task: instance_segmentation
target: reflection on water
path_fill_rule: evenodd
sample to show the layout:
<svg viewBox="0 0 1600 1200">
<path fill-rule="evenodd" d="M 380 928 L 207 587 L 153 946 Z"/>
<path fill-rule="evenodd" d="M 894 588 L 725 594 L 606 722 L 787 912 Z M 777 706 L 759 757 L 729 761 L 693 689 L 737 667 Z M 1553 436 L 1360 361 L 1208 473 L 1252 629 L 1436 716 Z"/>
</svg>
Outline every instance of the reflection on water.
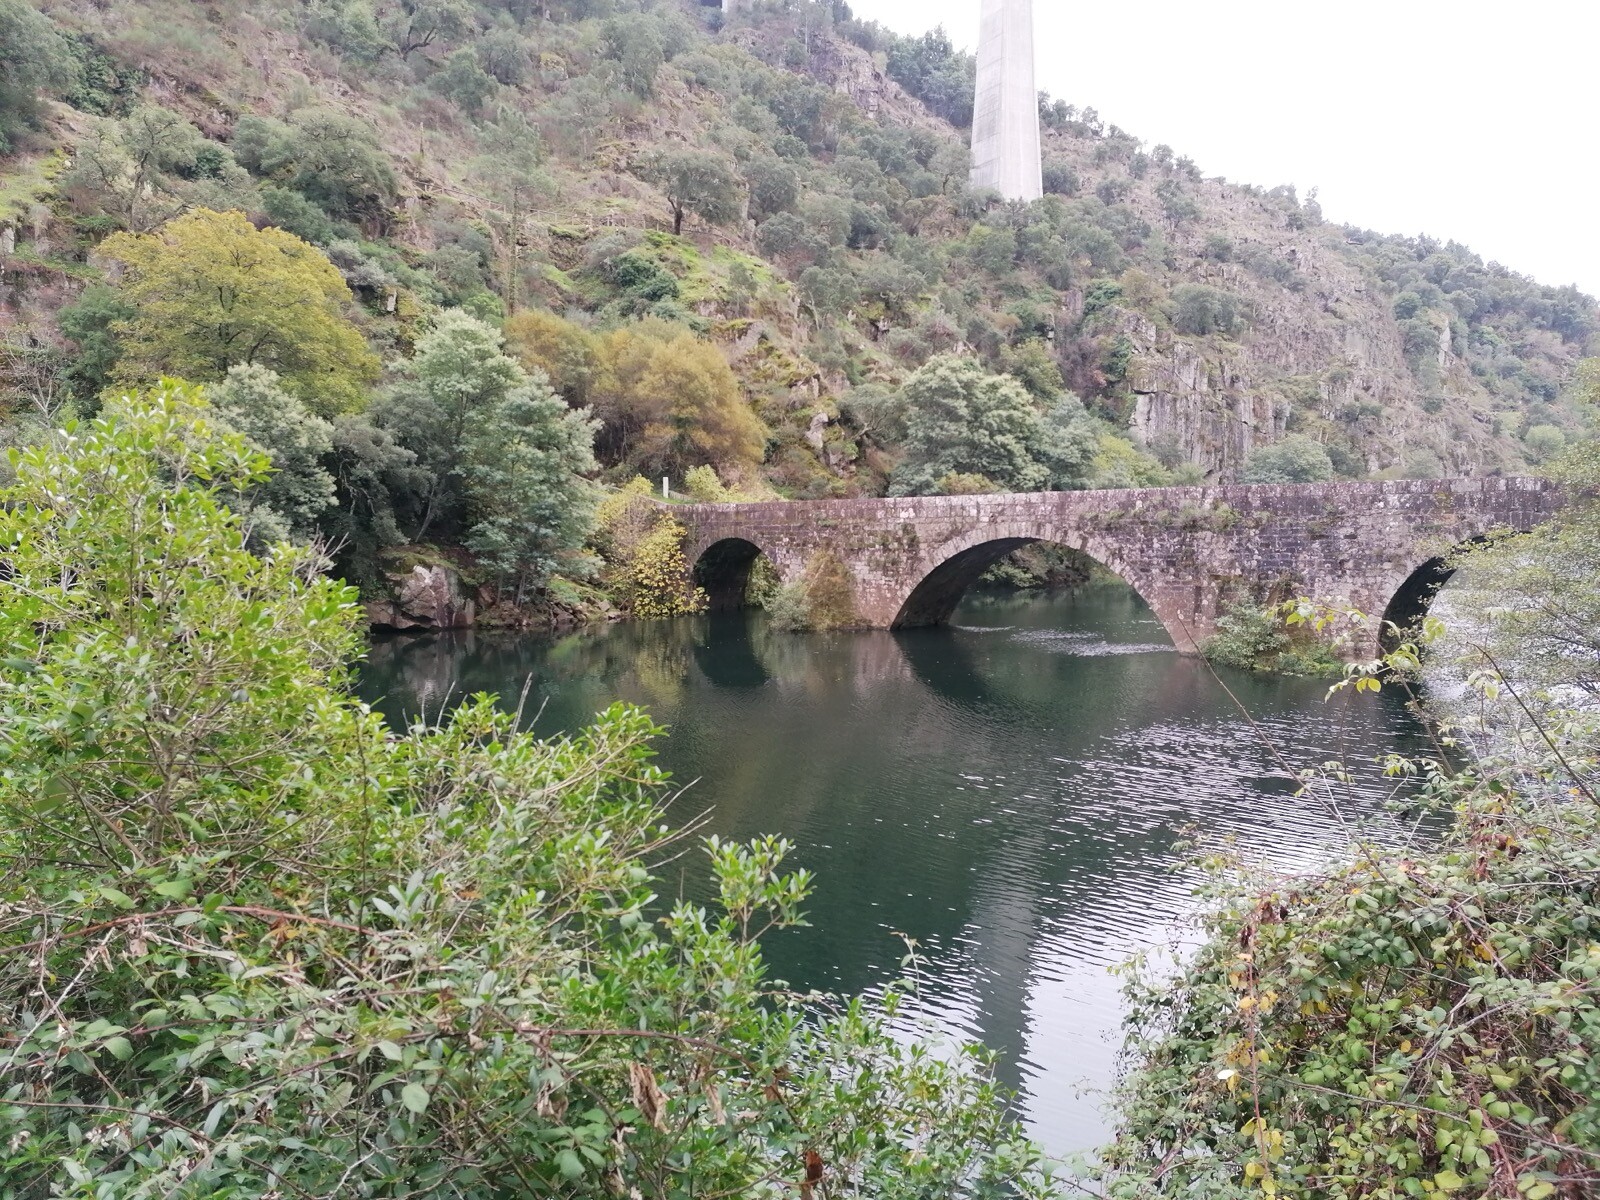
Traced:
<svg viewBox="0 0 1600 1200">
<path fill-rule="evenodd" d="M 1287 869 L 1310 864 L 1343 842 L 1338 821 L 1324 805 L 1297 797 L 1285 770 L 1416 746 L 1410 718 L 1388 699 L 1324 698 L 1324 683 L 1229 675 L 1228 681 L 1262 732 L 1253 731 L 1203 664 L 1176 656 L 1147 608 L 1127 589 L 1100 586 L 1074 596 L 968 599 L 948 629 L 802 636 L 771 630 L 760 617 L 736 615 L 617 627 L 552 639 L 474 633 L 377 643 L 362 674 L 362 692 L 394 717 L 438 710 L 475 691 L 496 691 L 514 705 L 526 684 L 536 730 L 572 730 L 618 698 L 643 704 L 671 730 L 660 759 L 689 790 L 679 804 L 684 819 L 710 810 L 709 831 L 741 838 L 772 831 L 798 843 L 797 863 L 819 873 L 809 929 L 787 933 L 769 946 L 776 973 L 798 986 L 863 992 L 899 975 L 906 936 L 922 948 L 920 1015 L 1000 1051 L 1036 1135 L 1057 1154 L 1093 1147 L 1106 1131 L 1097 1093 L 1113 1076 L 1119 1014 L 1118 985 L 1107 969 L 1141 947 L 1162 941 L 1193 902 L 1177 843 L 1187 834 L 1233 839 L 1249 854 Z M 1390 787 L 1373 768 L 1342 798 L 1344 819 L 1378 818 Z M 675 885 L 694 894 L 700 882 L 688 865 Z"/>
</svg>

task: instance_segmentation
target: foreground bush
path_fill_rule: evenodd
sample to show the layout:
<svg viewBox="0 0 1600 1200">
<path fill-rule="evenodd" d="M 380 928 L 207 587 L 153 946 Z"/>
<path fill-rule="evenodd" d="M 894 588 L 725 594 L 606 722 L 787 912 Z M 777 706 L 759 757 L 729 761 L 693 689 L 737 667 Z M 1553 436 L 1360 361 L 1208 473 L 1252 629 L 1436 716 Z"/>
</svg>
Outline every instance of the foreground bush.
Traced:
<svg viewBox="0 0 1600 1200">
<path fill-rule="evenodd" d="M 1600 1194 L 1600 832 L 1593 718 L 1570 713 L 1539 730 L 1543 754 L 1486 755 L 1471 773 L 1450 777 L 1436 761 L 1390 761 L 1392 774 L 1423 773 L 1426 799 L 1452 815 L 1454 824 L 1435 845 L 1357 842 L 1344 866 L 1305 875 L 1266 874 L 1221 859 L 1199 954 L 1176 981 L 1138 972 L 1130 986 L 1133 1071 L 1122 1090 L 1119 1136 L 1105 1154 L 1107 1194 L 1117 1197 L 1235 1198 L 1257 1195 L 1321 1198 L 1475 1197 L 1576 1198 Z M 1416 668 L 1416 650 L 1405 646 L 1389 662 L 1355 670 L 1358 690 L 1376 690 L 1380 666 Z M 1513 697 L 1497 674 L 1480 677 L 1485 699 Z"/>
<path fill-rule="evenodd" d="M 766 980 L 758 940 L 767 929 L 801 923 L 808 876 L 781 873 L 784 844 L 708 845 L 719 905 L 658 905 L 649 868 L 674 838 L 661 821 L 664 777 L 649 761 L 655 729 L 640 712 L 616 707 L 583 734 L 547 743 L 524 736 L 484 697 L 467 704 L 442 727 L 393 736 L 340 686 L 360 643 L 353 592 L 321 577 L 312 552 L 287 546 L 256 558 L 214 489 L 245 490 L 267 465 L 239 439 L 215 432 L 193 394 L 174 384 L 146 398 L 111 403 L 100 422 L 19 458 L 0 515 L 9 600 L 0 610 L 0 851 L 7 865 L 0 905 L 0 1197 L 108 1197 L 967 1196 L 1040 1195 L 1035 1152 L 1006 1120 L 994 1085 L 975 1056 L 895 1043 L 874 1007 L 797 998 Z"/>
</svg>

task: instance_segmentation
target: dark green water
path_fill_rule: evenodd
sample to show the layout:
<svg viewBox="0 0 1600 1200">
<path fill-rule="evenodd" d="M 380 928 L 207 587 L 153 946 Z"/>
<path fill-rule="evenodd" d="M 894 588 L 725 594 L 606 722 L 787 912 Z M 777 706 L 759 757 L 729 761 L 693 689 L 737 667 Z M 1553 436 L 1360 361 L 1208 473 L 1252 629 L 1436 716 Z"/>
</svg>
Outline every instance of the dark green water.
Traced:
<svg viewBox="0 0 1600 1200">
<path fill-rule="evenodd" d="M 787 933 L 769 946 L 777 974 L 802 987 L 869 992 L 899 974 L 905 935 L 921 944 L 919 1017 L 1000 1051 L 1034 1133 L 1056 1154 L 1094 1147 L 1106 1131 L 1097 1091 L 1113 1078 L 1118 1041 L 1119 983 L 1107 970 L 1141 947 L 1168 943 L 1193 900 L 1178 843 L 1185 833 L 1232 840 L 1260 860 L 1288 869 L 1312 864 L 1345 842 L 1338 821 L 1323 803 L 1294 797 L 1295 786 L 1203 664 L 1178 657 L 1138 597 L 1120 587 L 1095 587 L 1074 596 L 968 598 L 948 630 L 795 636 L 743 615 L 624 626 L 555 639 L 469 634 L 378 643 L 363 673 L 362 692 L 392 716 L 429 712 L 480 689 L 515 699 L 531 676 L 529 712 L 543 706 L 534 728 L 549 732 L 576 728 L 617 698 L 642 703 L 671 730 L 661 760 L 688 789 L 677 810 L 685 819 L 710 810 L 710 831 L 741 838 L 772 831 L 798 843 L 797 862 L 820 876 L 809 929 Z M 1325 683 L 1228 675 L 1227 681 L 1286 763 L 1297 769 L 1335 759 L 1366 763 L 1391 748 L 1416 749 L 1417 729 L 1389 698 L 1324 699 Z M 1340 797 L 1345 819 L 1378 818 L 1391 787 L 1372 766 Z M 678 886 L 696 892 L 688 866 Z"/>
</svg>

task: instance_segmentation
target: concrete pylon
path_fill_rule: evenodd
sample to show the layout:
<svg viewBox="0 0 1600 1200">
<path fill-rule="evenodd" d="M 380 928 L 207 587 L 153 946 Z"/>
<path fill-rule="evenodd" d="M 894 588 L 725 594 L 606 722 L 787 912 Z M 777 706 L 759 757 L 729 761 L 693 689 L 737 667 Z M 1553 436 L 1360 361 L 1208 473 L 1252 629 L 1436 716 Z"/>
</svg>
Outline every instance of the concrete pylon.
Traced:
<svg viewBox="0 0 1600 1200">
<path fill-rule="evenodd" d="M 998 190 L 1007 200 L 1032 201 L 1042 196 L 1042 169 L 1038 99 L 1035 77 L 1032 0 L 982 0 L 972 141 L 972 187 Z"/>
</svg>

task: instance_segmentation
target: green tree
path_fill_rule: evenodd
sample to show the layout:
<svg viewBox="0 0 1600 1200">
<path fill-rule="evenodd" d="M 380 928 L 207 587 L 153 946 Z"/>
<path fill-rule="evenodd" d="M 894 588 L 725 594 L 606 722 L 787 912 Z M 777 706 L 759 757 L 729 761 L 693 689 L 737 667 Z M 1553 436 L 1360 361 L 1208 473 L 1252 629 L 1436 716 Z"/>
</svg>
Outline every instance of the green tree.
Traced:
<svg viewBox="0 0 1600 1200">
<path fill-rule="evenodd" d="M 643 15 L 614 16 L 605 22 L 602 36 L 606 56 L 616 62 L 621 83 L 637 97 L 648 98 L 655 94 L 657 76 L 666 58 L 657 23 L 649 17 Z"/>
<path fill-rule="evenodd" d="M 584 477 L 598 468 L 592 452 L 596 425 L 585 411 L 570 410 L 542 376 L 537 374 L 468 426 L 464 448 L 464 483 L 470 523 L 464 541 L 482 564 L 515 590 L 515 601 L 521 604 L 527 587 L 541 585 L 581 548 L 592 530 L 595 499 L 592 486 Z"/>
<path fill-rule="evenodd" d="M 182 212 L 189 205 L 179 175 L 191 173 L 206 142 L 195 127 L 174 112 L 147 104 L 136 109 L 122 120 L 99 120 L 77 149 L 72 168 L 62 183 L 82 207 L 107 212 L 124 228 L 137 233 L 147 232 Z"/>
<path fill-rule="evenodd" d="M 478 114 L 485 102 L 497 89 L 497 81 L 480 63 L 478 55 L 472 50 L 463 48 L 454 53 L 429 79 L 429 87 L 452 101 L 470 116 Z"/>
<path fill-rule="evenodd" d="M 887 54 L 888 73 L 902 86 L 920 99 L 937 115 L 960 127 L 969 126 L 972 120 L 975 90 L 976 66 L 973 56 L 956 49 L 941 26 L 919 37 L 893 36 Z"/>
<path fill-rule="evenodd" d="M 329 46 L 341 54 L 361 63 L 374 63 L 393 47 L 380 28 L 370 0 L 318 0 L 309 8 L 302 28 L 306 35 Z"/>
<path fill-rule="evenodd" d="M 1014 378 L 989 374 L 974 358 L 952 355 L 933 358 L 908 379 L 902 390 L 907 413 L 904 458 L 891 479 L 891 495 L 936 494 L 946 476 L 979 476 L 1004 492 L 1077 486 L 1093 453 L 1093 437 L 1081 405 L 1074 400 L 1062 404 L 1046 422 L 1025 389 Z"/>
<path fill-rule="evenodd" d="M 326 108 L 315 107 L 296 112 L 288 123 L 254 116 L 242 118 L 236 126 L 232 143 L 236 159 L 247 168 L 299 192 L 333 217 L 380 227 L 386 220 L 397 189 L 393 169 L 372 128 L 354 117 Z"/>
<path fill-rule="evenodd" d="M 243 435 L 251 446 L 270 457 L 271 472 L 248 490 L 230 498 L 230 503 L 241 515 L 252 544 L 266 547 L 285 540 L 310 541 L 320 533 L 319 522 L 336 501 L 335 483 L 324 463 L 333 450 L 332 424 L 310 412 L 300 400 L 283 389 L 275 372 L 259 365 L 235 365 L 221 382 L 207 389 L 206 395 L 221 425 Z"/>
<path fill-rule="evenodd" d="M 1325 447 L 1320 443 L 1303 435 L 1291 435 L 1282 440 L 1255 450 L 1246 460 L 1240 478 L 1245 484 L 1298 484 L 1323 482 L 1333 479 L 1335 474 L 1332 462 Z"/>
<path fill-rule="evenodd" d="M 1558 455 L 1566 445 L 1566 436 L 1559 426 L 1548 424 L 1539 424 L 1529 428 L 1523 436 L 1523 443 L 1530 459 L 1535 463 L 1542 463 Z"/>
<path fill-rule="evenodd" d="M 95 282 L 88 286 L 74 303 L 61 308 L 57 314 L 57 325 L 61 333 L 74 344 L 76 352 L 68 368 L 68 377 L 80 402 L 91 404 L 110 385 L 116 365 L 123 353 L 121 339 L 117 331 L 135 315 L 135 309 L 113 287 Z"/>
<path fill-rule="evenodd" d="M 568 409 L 541 375 L 531 376 L 504 352 L 501 334 L 461 310 L 449 310 L 420 342 L 402 380 L 386 400 L 381 417 L 427 473 L 428 482 L 419 499 L 412 539 L 421 542 L 436 525 L 459 535 L 503 581 L 521 590 L 542 582 L 563 555 L 579 547 L 589 534 L 594 500 L 582 476 L 595 468 L 592 452 L 594 429 L 586 411 Z"/>
<path fill-rule="evenodd" d="M 1215 334 L 1230 337 L 1236 336 L 1245 325 L 1243 308 L 1240 299 L 1229 292 L 1203 285 L 1187 284 L 1177 287 L 1172 294 L 1172 324 L 1179 333 L 1200 336 Z"/>
<path fill-rule="evenodd" d="M 798 170 L 790 163 L 774 155 L 758 153 L 744 167 L 745 181 L 749 191 L 751 216 L 760 222 L 779 213 L 792 210 L 800 196 L 800 178 Z"/>
<path fill-rule="evenodd" d="M 685 216 L 692 213 L 713 224 L 725 224 L 737 218 L 741 211 L 740 183 L 727 159 L 717 153 L 687 148 L 674 148 L 661 153 L 650 163 L 649 174 L 664 191 L 672 212 L 675 234 L 681 234 Z"/>
<path fill-rule="evenodd" d="M 0 156 L 14 150 L 19 135 L 38 126 L 42 114 L 41 95 L 47 92 L 64 93 L 74 88 L 82 73 L 68 45 L 52 22 L 24 0 L 0 0 Z"/>
<path fill-rule="evenodd" d="M 473 15 L 467 0 L 399 0 L 383 24 L 400 56 L 407 59 L 416 51 L 429 48 L 437 41 L 455 38 L 466 32 L 471 26 Z"/>
<path fill-rule="evenodd" d="M 116 370 L 119 378 L 133 381 L 171 374 L 203 382 L 219 381 L 234 365 L 259 365 L 277 372 L 286 388 L 323 418 L 363 405 L 366 387 L 377 377 L 378 363 L 345 312 L 352 298 L 343 280 L 321 251 L 278 229 L 257 230 L 243 215 L 200 209 L 173 220 L 154 234 L 117 234 L 102 243 L 101 253 L 124 269 L 117 293 L 134 314 L 111 328 L 121 337 L 124 355 Z"/>
<path fill-rule="evenodd" d="M 527 81 L 531 68 L 530 44 L 519 34 L 511 30 L 499 29 L 488 33 L 476 43 L 474 49 L 484 69 L 499 83 L 514 87 L 519 86 Z"/>
</svg>

